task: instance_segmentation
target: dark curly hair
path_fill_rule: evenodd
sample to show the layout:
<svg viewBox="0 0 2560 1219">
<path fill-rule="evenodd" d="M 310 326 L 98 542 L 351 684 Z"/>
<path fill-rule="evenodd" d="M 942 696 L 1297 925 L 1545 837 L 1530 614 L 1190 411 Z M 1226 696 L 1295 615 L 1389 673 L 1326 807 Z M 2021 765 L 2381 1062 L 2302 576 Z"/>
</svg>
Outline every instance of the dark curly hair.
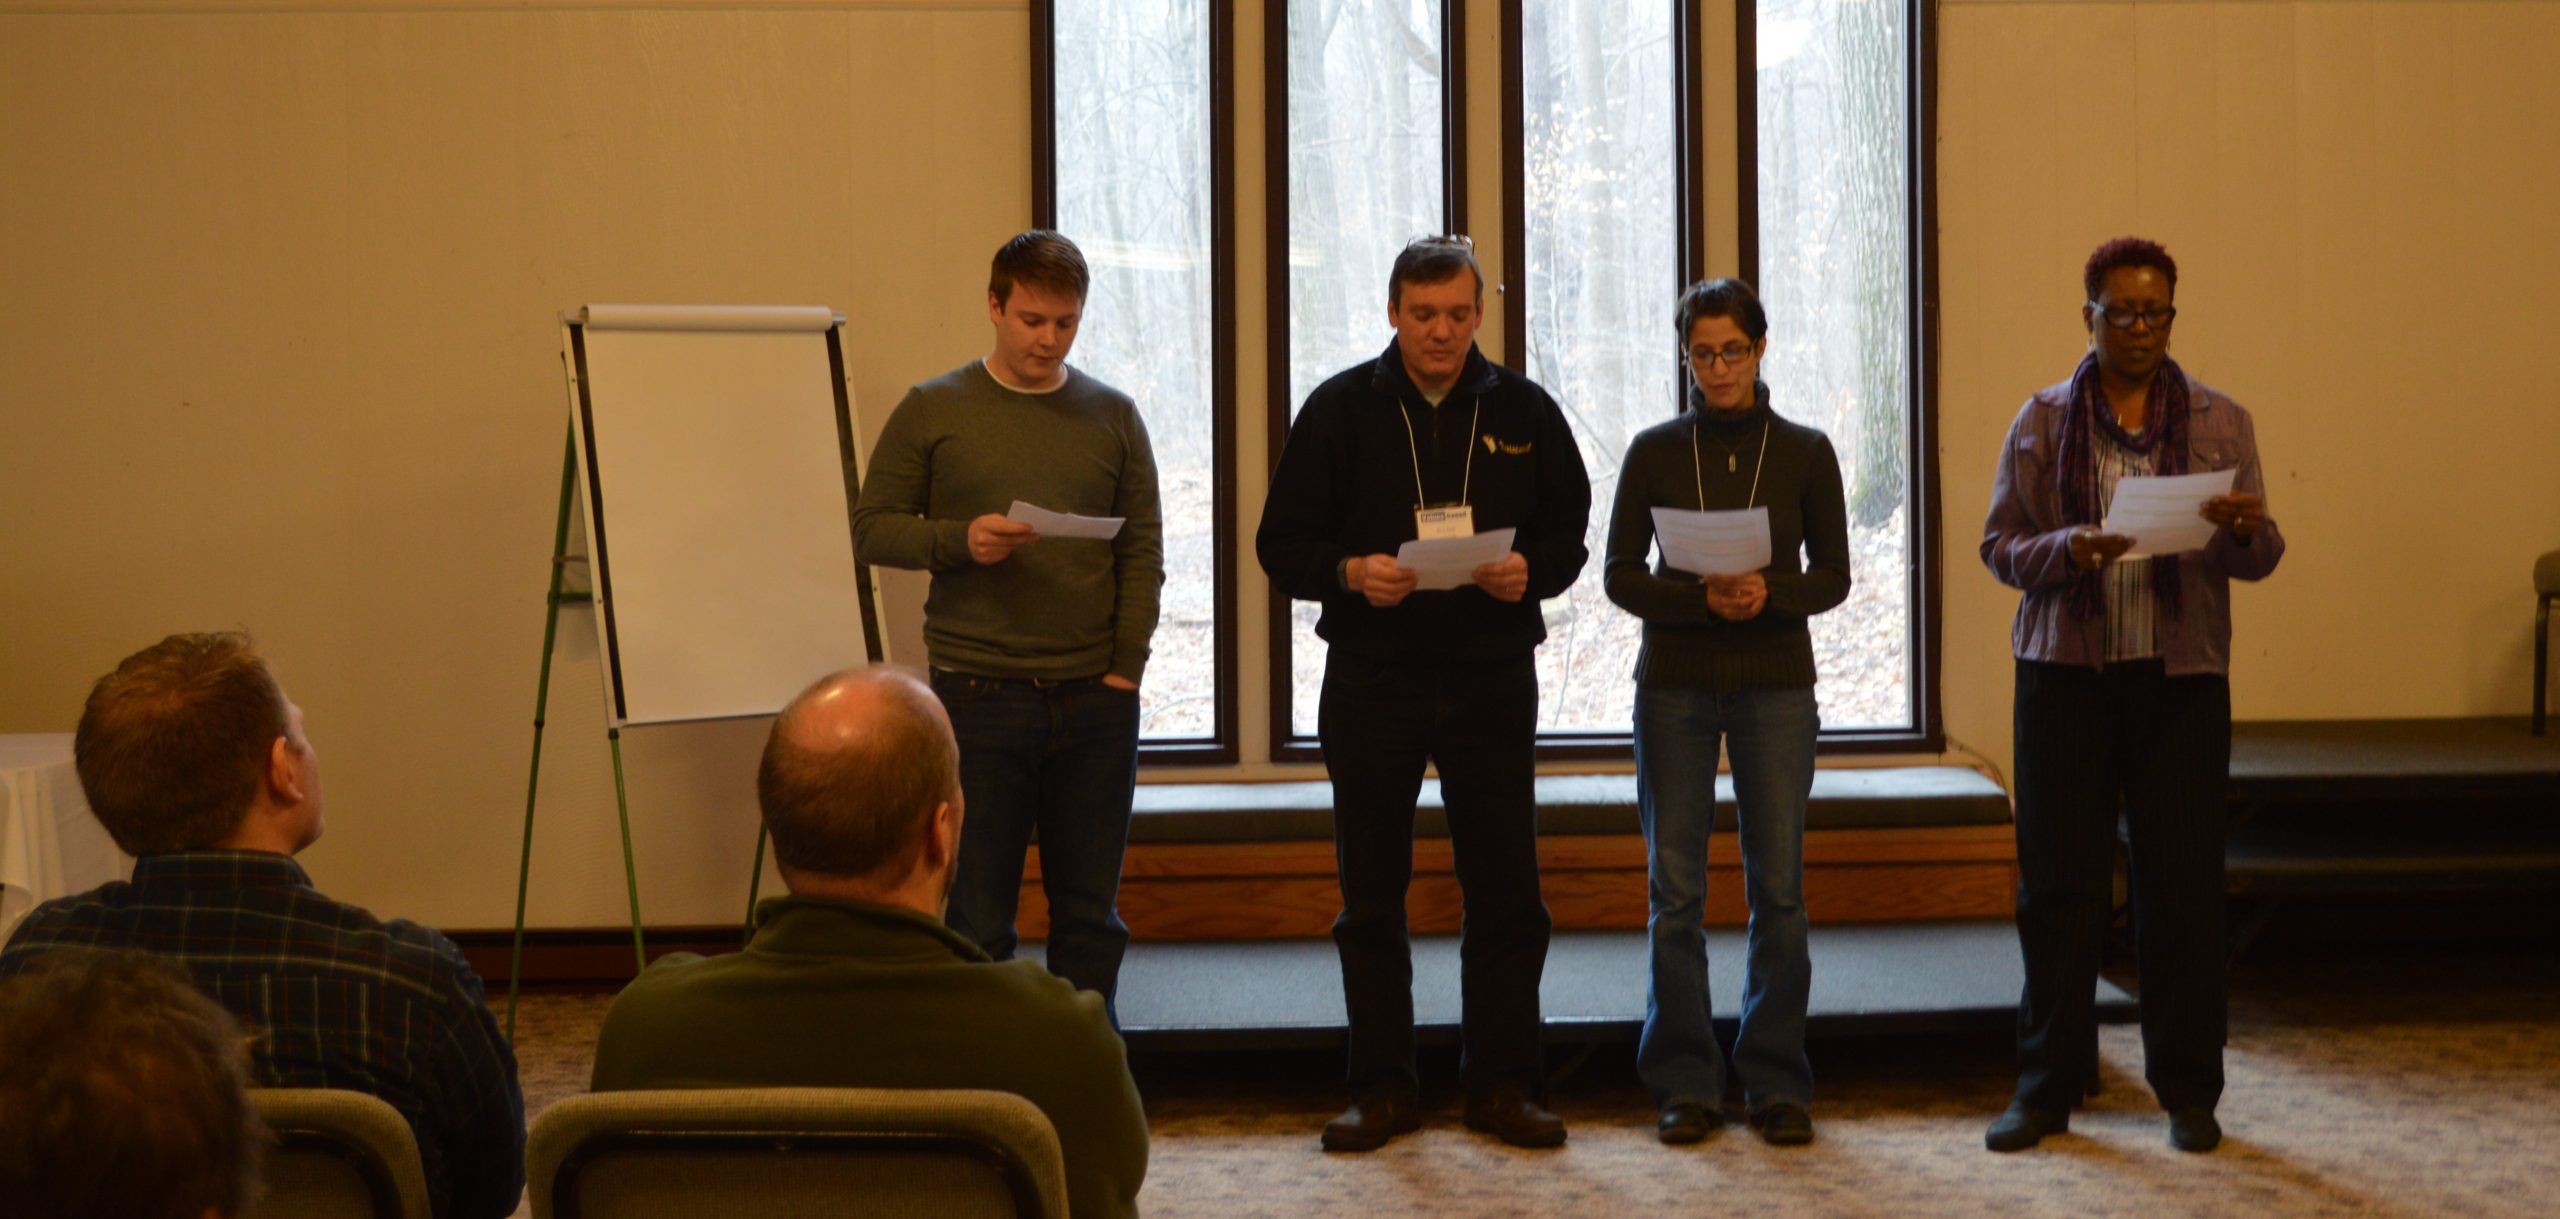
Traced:
<svg viewBox="0 0 2560 1219">
<path fill-rule="evenodd" d="M 236 1216 L 257 1197 L 267 1133 L 247 1095 L 252 1071 L 246 1039 L 234 1017 L 194 987 L 178 964 L 141 953 L 69 948 L 45 953 L 0 988 L 0 1184 L 11 1215 L 29 1219 L 116 1216 L 120 1219 L 194 1219 L 210 1211 Z"/>
<path fill-rule="evenodd" d="M 1696 283 L 1684 291 L 1675 310 L 1676 341 L 1685 348 L 1697 321 L 1707 317 L 1729 317 L 1752 343 L 1765 340 L 1768 328 L 1766 310 L 1748 283 L 1736 278 L 1727 277 Z"/>
<path fill-rule="evenodd" d="M 2147 267 L 2158 270 L 2166 279 L 2170 292 L 2174 297 L 2178 275 L 2175 261 L 2160 243 L 2139 237 L 2125 236 L 2107 241 L 2096 248 L 2087 261 L 2084 272 L 2085 300 L 2096 301 L 2107 273 L 2115 269 Z"/>
</svg>

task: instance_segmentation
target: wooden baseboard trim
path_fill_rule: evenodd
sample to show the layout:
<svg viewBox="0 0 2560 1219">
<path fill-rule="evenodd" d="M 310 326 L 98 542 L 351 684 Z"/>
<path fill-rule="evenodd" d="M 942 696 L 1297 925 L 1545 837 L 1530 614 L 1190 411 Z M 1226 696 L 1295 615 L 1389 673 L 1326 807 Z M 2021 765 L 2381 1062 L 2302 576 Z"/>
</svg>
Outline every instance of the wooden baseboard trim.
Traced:
<svg viewBox="0 0 2560 1219">
<path fill-rule="evenodd" d="M 536 987 L 620 987 L 637 975 L 631 929 L 625 928 L 527 928 L 525 934 L 522 983 Z M 444 934 L 456 943 L 492 998 L 504 995 L 509 980 L 514 936 L 510 929 L 448 931 Z M 647 927 L 644 935 L 648 958 L 653 961 L 670 953 L 687 952 L 708 955 L 736 950 L 744 940 L 740 925 Z"/>
<path fill-rule="evenodd" d="M 1136 844 L 1128 849 L 1118 909 L 1139 940 L 1322 939 L 1341 905 L 1331 842 Z M 2011 918 L 2016 884 L 2014 840 L 2008 825 L 1934 828 L 1810 831 L 1805 840 L 1807 914 L 1818 924 Z M 1548 837 L 1540 842 L 1541 889 L 1557 930 L 1641 929 L 1647 920 L 1645 844 L 1640 834 Z M 526 931 L 523 981 L 537 987 L 616 987 L 636 975 L 629 929 L 553 929 Z M 1415 875 L 1408 897 L 1409 925 L 1419 935 L 1457 932 L 1464 911 L 1448 839 L 1415 842 Z M 1725 832 L 1710 838 L 1707 925 L 1738 928 L 1747 921 L 1737 838 Z M 721 953 L 740 946 L 738 925 L 650 927 L 645 935 L 650 960 L 670 952 Z M 493 995 L 504 993 L 510 967 L 512 932 L 499 930 L 449 932 Z M 1046 937 L 1048 923 L 1036 848 L 1027 860 L 1017 928 L 1026 940 Z"/>
<path fill-rule="evenodd" d="M 1132 844 L 1124 868 L 1118 907 L 1134 938 L 1153 940 L 1323 938 L 1341 906 L 1333 848 L 1330 842 Z M 1857 923 L 2012 917 L 2016 882 L 2013 830 L 2002 825 L 1898 829 L 1809 831 L 1805 838 L 1806 905 L 1816 922 Z M 1646 847 L 1641 835 L 1554 836 L 1540 841 L 1541 889 L 1558 930 L 1641 928 L 1646 922 Z M 1456 932 L 1463 912 L 1449 840 L 1417 839 L 1407 913 L 1415 933 Z M 1747 922 L 1737 836 L 1722 832 L 1710 837 L 1707 924 L 1730 928 Z M 1046 935 L 1047 915 L 1035 848 L 1027 862 L 1017 925 L 1026 939 Z"/>
</svg>

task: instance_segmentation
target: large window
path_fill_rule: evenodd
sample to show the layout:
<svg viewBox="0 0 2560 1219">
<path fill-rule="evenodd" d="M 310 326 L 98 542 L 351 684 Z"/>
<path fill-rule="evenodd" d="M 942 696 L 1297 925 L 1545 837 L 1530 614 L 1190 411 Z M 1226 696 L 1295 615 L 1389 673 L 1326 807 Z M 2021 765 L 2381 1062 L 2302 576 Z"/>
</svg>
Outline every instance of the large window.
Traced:
<svg viewBox="0 0 2560 1219">
<path fill-rule="evenodd" d="M 1219 370 L 1231 347 L 1216 266 L 1227 243 L 1217 224 L 1219 106 L 1213 88 L 1213 5 L 1207 0 L 1051 0 L 1054 226 L 1079 241 L 1093 276 L 1072 363 L 1133 395 L 1148 423 L 1163 499 L 1166 580 L 1152 658 L 1141 692 L 1142 733 L 1156 754 L 1231 751 L 1231 661 L 1231 628 L 1221 625 L 1227 532 L 1233 497 L 1221 475 L 1232 376 Z"/>
<path fill-rule="evenodd" d="M 1601 570 L 1619 460 L 1634 434 L 1668 417 L 1678 401 L 1679 347 L 1669 318 L 1682 281 L 1679 47 L 1673 36 L 1676 4 L 1664 0 L 1574 0 L 1570 3 L 1524 3 L 1520 23 L 1521 233 L 1525 246 L 1525 282 L 1516 315 L 1526 326 L 1513 348 L 1524 371 L 1557 398 L 1578 437 L 1593 486 L 1588 565 L 1576 585 L 1544 607 L 1550 635 L 1538 658 L 1542 730 L 1623 735 L 1631 730 L 1631 680 L 1642 624 L 1606 599 Z"/>
<path fill-rule="evenodd" d="M 1913 46 L 1908 3 L 1879 0 L 1758 0 L 1754 44 L 1759 288 L 1773 321 L 1764 373 L 1780 411 L 1827 431 L 1839 454 L 1848 501 L 1854 586 L 1847 604 L 1812 621 L 1820 678 L 1818 695 L 1826 728 L 1915 729 L 1921 725 L 1914 699 L 1916 592 L 1911 576 L 1921 526 L 1911 475 L 1915 322 L 1911 116 Z"/>
<path fill-rule="evenodd" d="M 1669 322 L 1680 288 L 1703 274 L 1751 278 L 1772 314 L 1766 375 L 1781 413 L 1827 431 L 1841 457 L 1850 503 L 1855 588 L 1848 604 L 1814 620 L 1826 741 L 1909 747 L 1933 732 L 1921 559 L 1930 527 L 1922 385 L 1918 93 L 1921 0 L 1738 0 L 1735 112 L 1741 120 L 1738 215 L 1705 198 L 1702 0 L 1268 0 L 1264 52 L 1270 354 L 1266 404 L 1274 453 L 1297 406 L 1320 380 L 1384 348 L 1386 277 L 1395 252 L 1414 236 L 1466 230 L 1468 214 L 1499 217 L 1499 233 L 1473 232 L 1493 274 L 1486 303 L 1505 323 L 1486 353 L 1543 383 L 1566 409 L 1594 483 L 1590 565 L 1571 591 L 1543 606 L 1551 636 L 1539 655 L 1544 740 L 1579 750 L 1625 748 L 1640 623 L 1607 601 L 1599 569 L 1617 468 L 1629 437 L 1677 409 L 1683 374 Z M 1150 755 L 1234 756 L 1232 586 L 1253 556 L 1233 544 L 1233 275 L 1227 5 L 1214 0 L 1033 0 L 1039 64 L 1051 71 L 1038 188 L 1054 192 L 1053 222 L 1083 243 L 1097 275 L 1077 362 L 1137 396 L 1153 430 L 1166 493 L 1169 582 L 1145 703 Z M 1310 757 L 1323 655 L 1313 604 L 1274 598 L 1270 653 L 1274 757 Z M 1467 19 L 1500 19 L 1503 191 L 1470 207 L 1465 169 L 1466 81 L 1462 34 Z M 1739 231 L 1740 259 L 1710 259 L 1704 230 Z"/>
<path fill-rule="evenodd" d="M 1681 226 L 1695 208 L 1697 146 L 1682 147 L 1699 85 L 1678 67 L 1696 53 L 1682 36 L 1697 13 L 1677 0 L 1566 0 L 1519 5 L 1517 24 L 1519 166 L 1512 241 L 1525 252 L 1514 311 L 1514 358 L 1566 406 L 1593 478 L 1592 567 L 1569 593 L 1546 607 L 1551 636 L 1540 657 L 1542 727 L 1553 742 L 1619 742 L 1631 728 L 1630 681 L 1641 625 L 1607 601 L 1599 572 L 1617 467 L 1629 437 L 1672 412 L 1682 383 L 1671 319 L 1678 287 L 1698 274 L 1737 274 L 1755 283 L 1772 318 L 1764 375 L 1780 413 L 1826 431 L 1840 454 L 1849 503 L 1854 589 L 1847 604 L 1812 620 L 1826 736 L 1907 745 L 1926 731 L 1914 642 L 1920 611 L 1913 559 L 1925 520 L 1913 496 L 1914 335 L 1920 317 L 1913 279 L 1913 33 L 1908 0 L 1746 0 L 1739 10 L 1747 149 L 1744 266 L 1708 266 Z"/>
<path fill-rule="evenodd" d="M 1450 64 L 1444 39 L 1446 15 L 1440 0 L 1285 0 L 1285 28 L 1272 34 L 1285 43 L 1286 255 L 1286 383 L 1274 382 L 1290 417 L 1317 383 L 1354 363 L 1376 357 L 1388 342 L 1387 281 L 1394 258 L 1411 239 L 1450 228 L 1448 173 Z M 1315 635 L 1316 603 L 1287 602 L 1290 680 L 1286 720 L 1294 736 L 1313 737 L 1325 646 Z"/>
</svg>

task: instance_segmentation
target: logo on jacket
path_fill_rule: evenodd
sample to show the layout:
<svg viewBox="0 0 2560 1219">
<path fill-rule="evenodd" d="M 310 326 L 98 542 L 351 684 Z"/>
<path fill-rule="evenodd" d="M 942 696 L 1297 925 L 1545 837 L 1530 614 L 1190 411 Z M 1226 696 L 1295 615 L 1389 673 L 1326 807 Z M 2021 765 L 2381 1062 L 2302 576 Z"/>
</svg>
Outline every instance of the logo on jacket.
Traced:
<svg viewBox="0 0 2560 1219">
<path fill-rule="evenodd" d="M 1482 437 L 1482 441 L 1489 454 L 1497 453 L 1516 456 L 1529 454 L 1532 450 L 1532 442 L 1524 442 L 1515 444 L 1499 440 L 1495 435 L 1487 434 Z"/>
</svg>

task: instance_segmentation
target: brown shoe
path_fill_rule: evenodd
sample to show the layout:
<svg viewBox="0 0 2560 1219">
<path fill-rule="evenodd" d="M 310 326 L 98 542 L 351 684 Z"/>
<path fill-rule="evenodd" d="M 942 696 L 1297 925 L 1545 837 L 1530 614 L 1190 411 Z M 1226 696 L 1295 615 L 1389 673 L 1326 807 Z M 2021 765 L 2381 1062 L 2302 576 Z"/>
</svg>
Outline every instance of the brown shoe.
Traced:
<svg viewBox="0 0 2560 1219">
<path fill-rule="evenodd" d="M 1567 1132 L 1561 1118 L 1520 1096 L 1502 1095 L 1470 1100 L 1465 1107 L 1464 1124 L 1470 1129 L 1494 1134 L 1506 1144 L 1528 1148 L 1552 1148 L 1566 1142 Z"/>
<path fill-rule="evenodd" d="M 2000 1153 L 2014 1152 L 2034 1147 L 2046 1137 L 2068 1131 L 2070 1112 L 2041 1110 L 2020 1099 L 2011 1103 L 1986 1131 L 1985 1143 L 1988 1150 Z"/>
<path fill-rule="evenodd" d="M 1775 1146 L 1802 1146 L 1814 1141 L 1814 1127 L 1806 1108 L 1787 1102 L 1778 1102 L 1750 1115 L 1750 1123 L 1765 1142 Z"/>
<path fill-rule="evenodd" d="M 1418 1103 L 1396 1096 L 1375 1096 L 1354 1102 L 1344 1113 L 1328 1122 L 1322 1130 L 1321 1145 L 1327 1151 L 1365 1152 L 1382 1147 L 1395 1136 L 1420 1129 L 1421 1117 Z"/>
<path fill-rule="evenodd" d="M 1701 1142 L 1724 1125 L 1724 1117 L 1720 1110 L 1695 1100 L 1677 1100 L 1661 1109 L 1657 1121 L 1657 1136 L 1660 1142 L 1670 1146 Z"/>
<path fill-rule="evenodd" d="M 2177 1150 L 2200 1153 L 2213 1151 L 2222 1140 L 2222 1131 L 2212 1109 L 2208 1107 L 2193 1107 L 2172 1111 L 2169 1118 L 2168 1143 Z"/>
</svg>

